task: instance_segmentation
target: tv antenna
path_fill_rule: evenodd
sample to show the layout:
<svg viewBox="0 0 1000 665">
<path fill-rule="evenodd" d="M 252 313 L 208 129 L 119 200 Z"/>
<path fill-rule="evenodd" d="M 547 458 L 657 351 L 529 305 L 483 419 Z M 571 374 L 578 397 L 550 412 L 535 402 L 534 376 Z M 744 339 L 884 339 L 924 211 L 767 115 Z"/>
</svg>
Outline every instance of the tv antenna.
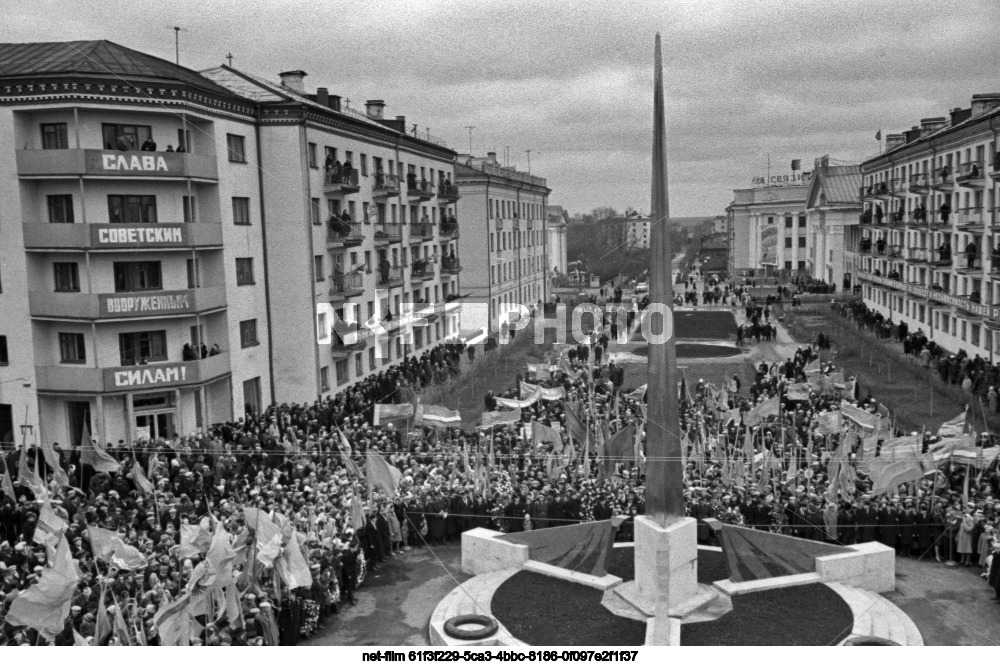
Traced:
<svg viewBox="0 0 1000 665">
<path fill-rule="evenodd" d="M 173 29 L 175 33 L 175 63 L 179 66 L 179 36 L 181 32 L 187 32 L 190 30 L 175 26 L 166 26 L 169 28 Z"/>
</svg>

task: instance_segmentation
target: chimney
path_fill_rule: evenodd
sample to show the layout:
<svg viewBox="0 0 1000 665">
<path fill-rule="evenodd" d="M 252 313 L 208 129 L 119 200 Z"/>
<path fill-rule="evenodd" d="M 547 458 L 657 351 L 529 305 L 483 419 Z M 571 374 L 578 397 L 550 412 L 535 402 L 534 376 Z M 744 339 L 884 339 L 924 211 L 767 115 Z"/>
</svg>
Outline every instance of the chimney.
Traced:
<svg viewBox="0 0 1000 665">
<path fill-rule="evenodd" d="M 910 131 L 904 132 L 906 139 L 907 143 L 911 142 L 920 138 L 920 128 L 917 126 L 913 126 Z"/>
<path fill-rule="evenodd" d="M 488 152 L 487 155 L 487 163 L 494 164 L 496 163 L 496 152 Z"/>
<path fill-rule="evenodd" d="M 961 108 L 955 108 L 950 112 L 951 124 L 953 127 L 972 117 L 972 108 L 963 109 Z"/>
<path fill-rule="evenodd" d="M 898 134 L 886 134 L 885 152 L 889 152 L 907 143 L 906 135 L 897 133 Z"/>
<path fill-rule="evenodd" d="M 384 115 L 384 110 L 386 105 L 383 100 L 368 100 L 365 104 L 366 114 L 375 119 L 383 119 Z"/>
<path fill-rule="evenodd" d="M 947 119 L 943 117 L 935 117 L 933 118 L 929 118 L 921 119 L 920 123 L 921 137 L 926 136 L 937 131 L 945 126 L 947 122 Z"/>
<path fill-rule="evenodd" d="M 337 95 L 330 95 L 330 103 L 329 105 L 332 110 L 339 112 L 341 111 L 341 97 Z"/>
<path fill-rule="evenodd" d="M 317 88 L 316 97 L 316 102 L 322 106 L 329 107 L 330 103 L 329 94 L 328 88 L 322 87 Z"/>
<path fill-rule="evenodd" d="M 295 92 L 302 94 L 305 92 L 304 83 L 304 77 L 308 74 L 301 70 L 294 70 L 280 73 L 281 85 L 286 88 Z"/>
<path fill-rule="evenodd" d="M 989 93 L 985 94 L 977 94 L 972 96 L 971 113 L 972 117 L 978 117 L 1000 106 L 1000 93 Z"/>
</svg>

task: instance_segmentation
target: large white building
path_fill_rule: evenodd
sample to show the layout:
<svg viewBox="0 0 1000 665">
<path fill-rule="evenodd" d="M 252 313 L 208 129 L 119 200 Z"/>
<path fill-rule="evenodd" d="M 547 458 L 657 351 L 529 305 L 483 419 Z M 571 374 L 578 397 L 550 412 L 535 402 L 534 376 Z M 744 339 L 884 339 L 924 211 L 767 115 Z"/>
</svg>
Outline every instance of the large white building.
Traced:
<svg viewBox="0 0 1000 665">
<path fill-rule="evenodd" d="M 464 273 L 462 287 L 469 300 L 464 313 L 464 325 L 474 328 L 486 328 L 490 333 L 498 331 L 502 318 L 522 305 L 527 309 L 546 299 L 548 285 L 546 255 L 546 209 L 549 190 L 545 179 L 497 164 L 495 152 L 483 159 L 461 154 L 455 170 L 462 196 L 458 203 L 458 216 L 462 221 Z"/>
<path fill-rule="evenodd" d="M 808 242 L 810 256 L 811 278 L 833 285 L 837 291 L 852 289 L 859 266 L 857 250 L 860 237 L 859 218 L 861 207 L 858 191 L 861 184 L 861 171 L 859 165 L 830 165 L 828 156 L 816 160 L 806 200 Z"/>
<path fill-rule="evenodd" d="M 865 209 L 861 216 L 863 269 L 858 275 L 866 304 L 897 322 L 904 321 L 911 330 L 919 330 L 952 352 L 963 348 L 970 356 L 981 355 L 993 360 L 1000 343 L 1000 261 L 992 260 L 991 251 L 1000 244 L 1000 221 L 997 210 L 1000 163 L 997 158 L 997 129 L 1000 125 L 1000 94 L 974 95 L 969 108 L 956 108 L 946 117 L 926 118 L 906 132 L 887 135 L 885 153 L 860 165 L 864 180 L 859 193 Z"/>
<path fill-rule="evenodd" d="M 315 400 L 458 333 L 458 234 L 455 219 L 454 153 L 430 137 L 408 134 L 403 117 L 384 119 L 381 102 L 372 101 L 364 112 L 344 108 L 324 89 L 305 94 L 301 72 L 286 72 L 280 85 L 224 66 L 201 74 L 108 41 L 0 45 L 0 157 L 7 166 L 0 175 L 0 374 L 0 441 L 17 437 L 23 424 L 44 440 L 76 445 L 85 429 L 106 441 L 172 436 L 257 411 L 271 403 Z M 349 321 L 380 319 L 387 334 L 332 335 L 333 313 Z M 334 179 L 325 166 L 328 157 L 353 167 Z M 333 229 L 328 217 L 346 211 L 352 222 Z"/>
<path fill-rule="evenodd" d="M 805 204 L 810 182 L 809 173 L 800 173 L 791 178 L 774 177 L 770 183 L 734 190 L 734 201 L 726 208 L 729 239 L 729 260 L 728 271 L 731 276 L 770 274 L 780 270 L 789 274 L 810 273 L 810 251 Z"/>
</svg>

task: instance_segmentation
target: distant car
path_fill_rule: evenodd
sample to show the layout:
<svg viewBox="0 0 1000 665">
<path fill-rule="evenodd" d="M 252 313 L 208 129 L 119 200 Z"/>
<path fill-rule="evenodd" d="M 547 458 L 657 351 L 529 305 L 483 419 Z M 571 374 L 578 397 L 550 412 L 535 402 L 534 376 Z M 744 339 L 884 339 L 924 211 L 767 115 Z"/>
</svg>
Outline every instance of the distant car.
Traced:
<svg viewBox="0 0 1000 665">
<path fill-rule="evenodd" d="M 649 289 L 648 282 L 644 281 L 636 283 L 635 292 L 637 294 L 643 294 L 647 293 Z"/>
</svg>

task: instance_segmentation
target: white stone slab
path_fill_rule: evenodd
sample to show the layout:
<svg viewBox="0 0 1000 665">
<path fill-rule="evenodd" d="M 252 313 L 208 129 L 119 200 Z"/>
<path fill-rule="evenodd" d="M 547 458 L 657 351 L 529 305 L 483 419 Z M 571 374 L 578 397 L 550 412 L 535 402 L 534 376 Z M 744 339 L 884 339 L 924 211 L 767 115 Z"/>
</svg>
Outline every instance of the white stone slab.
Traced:
<svg viewBox="0 0 1000 665">
<path fill-rule="evenodd" d="M 503 535 L 498 532 L 482 528 L 476 528 L 462 533 L 462 569 L 466 574 L 475 575 L 492 572 L 513 569 L 521 569 L 529 559 L 529 547 L 526 545 L 508 542 L 497 537 Z"/>
<path fill-rule="evenodd" d="M 523 569 L 559 579 L 584 585 L 593 588 L 605 591 L 621 584 L 623 580 L 616 576 L 608 574 L 600 577 L 569 570 L 541 562 L 529 560 L 524 564 Z"/>
</svg>

